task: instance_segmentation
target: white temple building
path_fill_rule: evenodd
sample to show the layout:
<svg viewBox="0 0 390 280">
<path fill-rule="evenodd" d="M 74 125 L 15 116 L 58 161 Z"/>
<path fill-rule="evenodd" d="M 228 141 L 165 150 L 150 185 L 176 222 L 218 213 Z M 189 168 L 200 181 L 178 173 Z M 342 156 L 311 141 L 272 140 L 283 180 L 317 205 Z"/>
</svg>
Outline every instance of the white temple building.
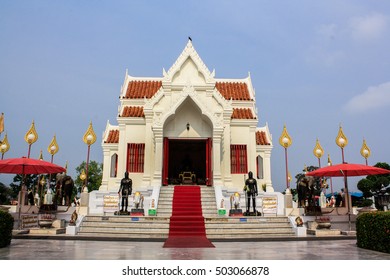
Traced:
<svg viewBox="0 0 390 280">
<path fill-rule="evenodd" d="M 210 71 L 195 50 L 191 40 L 189 40 L 183 51 L 168 71 L 163 70 L 162 77 L 133 77 L 126 72 L 119 99 L 120 103 L 118 109 L 117 124 L 107 123 L 102 142 L 104 158 L 102 183 L 99 193 L 116 193 L 125 172 L 129 171 L 129 176 L 133 181 L 133 190 L 144 193 L 146 199 L 157 198 L 160 188 L 168 185 L 189 184 L 206 185 L 218 189 L 217 198 L 243 189 L 245 178 L 250 170 L 257 180 L 259 191 L 266 187 L 272 189 L 271 166 L 272 137 L 267 124 L 258 128 L 259 119 L 255 94 L 250 75 L 242 79 L 229 78 L 223 79 L 215 77 L 215 71 Z"/>
</svg>

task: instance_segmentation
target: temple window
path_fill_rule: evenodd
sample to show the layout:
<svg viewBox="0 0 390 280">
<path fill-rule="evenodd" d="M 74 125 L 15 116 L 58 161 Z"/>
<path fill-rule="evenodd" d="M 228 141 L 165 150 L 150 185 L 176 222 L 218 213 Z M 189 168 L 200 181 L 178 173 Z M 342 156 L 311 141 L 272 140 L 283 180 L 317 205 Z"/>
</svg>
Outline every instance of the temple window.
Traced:
<svg viewBox="0 0 390 280">
<path fill-rule="evenodd" d="M 144 169 L 144 164 L 145 144 L 143 143 L 128 143 L 127 158 L 127 171 L 131 173 L 143 173 Z"/>
<path fill-rule="evenodd" d="M 110 173 L 110 177 L 117 177 L 117 168 L 118 160 L 118 156 L 117 154 L 113 154 L 111 157 L 111 164 Z"/>
<path fill-rule="evenodd" d="M 231 145 L 231 173 L 234 174 L 244 174 L 248 172 L 247 169 L 247 146 L 245 145 Z"/>
<path fill-rule="evenodd" d="M 257 175 L 257 179 L 264 179 L 263 161 L 263 159 L 259 154 L 256 159 Z"/>
</svg>

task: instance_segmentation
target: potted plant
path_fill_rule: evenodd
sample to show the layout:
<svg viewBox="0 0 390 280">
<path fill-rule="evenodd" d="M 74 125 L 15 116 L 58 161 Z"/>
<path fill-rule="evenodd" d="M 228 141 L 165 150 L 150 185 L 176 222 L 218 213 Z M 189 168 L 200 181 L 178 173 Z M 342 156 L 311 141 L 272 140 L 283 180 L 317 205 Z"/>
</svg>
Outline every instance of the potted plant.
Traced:
<svg viewBox="0 0 390 280">
<path fill-rule="evenodd" d="M 315 220 L 315 221 L 317 224 L 317 229 L 329 229 L 331 226 L 331 222 L 329 217 L 320 217 Z"/>
</svg>

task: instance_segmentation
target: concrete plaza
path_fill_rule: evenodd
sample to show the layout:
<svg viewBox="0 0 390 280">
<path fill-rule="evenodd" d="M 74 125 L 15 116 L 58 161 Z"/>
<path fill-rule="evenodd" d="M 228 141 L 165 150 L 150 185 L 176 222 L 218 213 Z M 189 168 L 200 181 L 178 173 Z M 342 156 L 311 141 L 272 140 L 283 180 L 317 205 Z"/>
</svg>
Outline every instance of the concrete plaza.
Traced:
<svg viewBox="0 0 390 280">
<path fill-rule="evenodd" d="M 55 239 L 13 239 L 10 246 L 0 249 L 0 260 L 390 260 L 390 254 L 358 248 L 356 244 L 356 239 L 327 239 L 267 241 L 231 242 L 213 242 L 216 248 L 163 248 L 163 242 L 111 241 Z"/>
</svg>

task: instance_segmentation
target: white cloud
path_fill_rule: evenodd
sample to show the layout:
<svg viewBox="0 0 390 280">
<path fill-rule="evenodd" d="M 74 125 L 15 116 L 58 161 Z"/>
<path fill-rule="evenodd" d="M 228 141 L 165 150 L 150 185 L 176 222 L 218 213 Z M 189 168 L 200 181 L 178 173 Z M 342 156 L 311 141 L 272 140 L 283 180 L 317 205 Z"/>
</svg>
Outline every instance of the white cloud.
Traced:
<svg viewBox="0 0 390 280">
<path fill-rule="evenodd" d="M 358 17 L 351 18 L 349 22 L 349 26 L 351 33 L 351 37 L 359 41 L 370 41 L 382 37 L 385 33 L 387 28 L 388 22 L 388 17 L 384 15 L 378 13 L 374 13 L 369 15 Z"/>
<path fill-rule="evenodd" d="M 357 113 L 364 112 L 385 107 L 390 106 L 390 82 L 386 82 L 377 86 L 370 87 L 363 93 L 354 97 L 346 104 L 345 108 L 348 112 L 353 113 Z"/>
</svg>

